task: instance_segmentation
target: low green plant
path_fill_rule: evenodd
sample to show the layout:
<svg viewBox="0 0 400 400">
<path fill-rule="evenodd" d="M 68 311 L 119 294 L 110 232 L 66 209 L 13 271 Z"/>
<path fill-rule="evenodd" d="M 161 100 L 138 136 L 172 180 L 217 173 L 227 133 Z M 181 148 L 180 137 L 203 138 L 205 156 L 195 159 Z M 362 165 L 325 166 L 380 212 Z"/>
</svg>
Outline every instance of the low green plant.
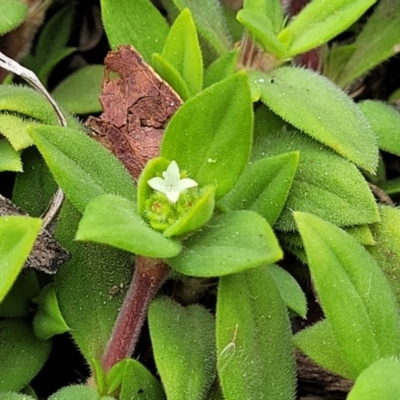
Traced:
<svg viewBox="0 0 400 400">
<path fill-rule="evenodd" d="M 278 0 L 247 0 L 235 17 L 216 0 L 162 0 L 167 18 L 148 0 L 101 1 L 102 18 L 111 49 L 131 44 L 184 101 L 165 129 L 157 158 L 150 159 L 136 182 L 119 159 L 88 135 L 88 130 L 69 114 L 97 112 L 96 92 L 89 92 L 91 108 L 80 101 L 80 84 L 87 79 L 82 70 L 55 89 L 67 126 L 61 126 L 52 106 L 37 91 L 19 86 L 0 85 L 0 171 L 18 171 L 11 199 L 31 216 L 0 216 L 0 325 L 0 393 L 1 399 L 18 399 L 49 357 L 53 335 L 68 332 L 90 367 L 91 384 L 63 387 L 49 399 L 256 399 L 287 400 L 296 398 L 295 346 L 323 367 L 355 382 L 348 399 L 397 399 L 400 395 L 396 377 L 400 351 L 399 276 L 399 209 L 376 202 L 370 187 L 395 196 L 399 191 L 397 180 L 387 180 L 381 150 L 400 156 L 397 134 L 400 116 L 388 105 L 371 99 L 357 104 L 342 89 L 350 90 L 354 81 L 394 54 L 399 38 L 400 1 L 345 0 L 329 2 L 313 0 L 293 19 L 286 17 Z M 67 197 L 54 224 L 57 241 L 72 254 L 50 282 L 35 272 L 21 272 L 41 227 L 41 217 L 58 185 Z M 295 278 L 305 264 L 325 318 L 293 335 L 289 316 L 307 317 L 306 297 Z M 52 18 L 42 32 L 35 56 L 42 66 L 39 75 L 46 80 L 56 60 L 71 51 L 63 38 L 44 63 L 43 47 L 57 23 Z M 146 316 L 157 375 L 132 357 Z M 290 63 L 294 58 L 318 47 L 322 74 Z M 167 278 L 180 283 L 184 290 L 156 295 Z M 350 28 L 357 29 L 355 43 L 342 45 L 337 36 Z M 0 32 L 11 30 L 26 15 L 22 13 Z M 243 37 L 238 49 L 232 45 L 238 31 Z M 354 26 L 367 11 L 370 15 L 366 23 Z M 212 301 L 200 301 L 206 292 Z M 96 66 L 96 82 L 101 79 Z"/>
</svg>

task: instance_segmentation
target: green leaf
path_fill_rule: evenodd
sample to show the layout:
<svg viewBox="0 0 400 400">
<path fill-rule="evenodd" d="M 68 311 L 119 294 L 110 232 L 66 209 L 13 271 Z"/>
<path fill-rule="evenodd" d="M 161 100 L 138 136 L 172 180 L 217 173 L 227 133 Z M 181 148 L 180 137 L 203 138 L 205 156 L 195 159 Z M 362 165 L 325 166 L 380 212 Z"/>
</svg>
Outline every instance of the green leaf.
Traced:
<svg viewBox="0 0 400 400">
<path fill-rule="evenodd" d="M 271 275 L 268 271 L 269 267 L 263 266 L 249 271 L 220 278 L 217 302 L 217 339 L 218 371 L 223 393 L 226 399 L 234 399 L 259 400 L 261 394 L 265 394 L 268 398 L 276 400 L 294 399 L 295 393 L 295 364 L 289 317 L 285 305 Z"/>
<path fill-rule="evenodd" d="M 128 198 L 134 198 L 136 190 L 132 179 L 120 162 L 107 150 L 100 144 L 83 133 L 69 128 L 40 125 L 29 126 L 28 131 L 53 174 L 56 180 L 79 211 L 83 212 L 87 204 L 96 197 L 107 193 L 119 195 Z"/>
<path fill-rule="evenodd" d="M 48 398 L 48 400 L 69 400 L 73 399 L 86 400 L 115 400 L 114 398 L 107 396 L 100 396 L 96 389 L 89 386 L 83 385 L 73 385 L 62 388 Z"/>
<path fill-rule="evenodd" d="M 309 70 L 293 67 L 281 67 L 267 74 L 260 72 L 252 71 L 248 77 L 256 83 L 260 91 L 262 101 L 277 114 L 294 126 L 315 139 L 331 148 L 338 153 L 369 172 L 374 172 L 378 163 L 378 149 L 375 136 L 366 118 L 354 102 L 328 79 Z"/>
<path fill-rule="evenodd" d="M 172 88 L 176 91 L 180 98 L 184 101 L 191 97 L 188 86 L 182 76 L 179 72 L 174 65 L 161 55 L 157 53 L 154 53 L 152 59 L 152 64 L 155 70 L 160 76 L 164 80 L 170 84 Z"/>
<path fill-rule="evenodd" d="M 282 6 L 281 1 L 277 0 L 245 0 L 243 8 L 244 10 L 248 10 L 255 11 L 263 15 L 266 15 L 272 25 L 274 33 L 278 33 L 282 29 L 284 22 L 284 18 Z"/>
<path fill-rule="evenodd" d="M 113 0 L 101 0 L 101 7 L 102 19 L 109 42 L 113 49 L 120 45 L 127 44 L 133 45 L 148 63 L 150 63 L 152 54 L 156 52 L 161 53 L 164 44 L 168 34 L 169 28 L 167 22 L 150 0 L 120 0 L 116 8 Z"/>
<path fill-rule="evenodd" d="M 0 358 L 2 361 L 0 364 L 0 391 L 17 391 L 21 389 L 33 379 L 43 366 L 49 355 L 51 348 L 51 341 L 39 341 L 33 334 L 31 326 L 25 321 L 12 319 L 0 321 Z"/>
<path fill-rule="evenodd" d="M 216 83 L 225 79 L 234 74 L 236 66 L 238 55 L 238 49 L 235 49 L 228 52 L 222 56 L 216 59 L 213 63 L 209 65 L 205 71 L 204 78 L 204 88 L 208 87 Z"/>
<path fill-rule="evenodd" d="M 279 38 L 288 48 L 289 55 L 292 56 L 305 52 L 322 44 L 327 42 L 348 28 L 364 14 L 377 0 L 332 0 L 328 2 L 324 0 L 313 0 L 292 19 L 287 27 L 279 33 Z"/>
<path fill-rule="evenodd" d="M 347 400 L 379 400 L 383 399 L 388 400 L 397 400 L 400 396 L 400 383 L 398 379 L 400 372 L 400 361 L 396 358 L 385 358 L 377 361 L 364 371 L 361 374 L 357 379 L 352 389 L 348 395 Z"/>
<path fill-rule="evenodd" d="M 233 42 L 228 30 L 227 25 L 220 2 L 217 0 L 204 0 L 200 2 L 196 0 L 173 0 L 174 3 L 180 11 L 187 7 L 191 11 L 199 33 L 203 36 L 216 52 L 221 55 L 232 49 Z"/>
<path fill-rule="evenodd" d="M 53 284 L 51 283 L 42 290 L 37 300 L 38 306 L 38 310 L 33 319 L 33 329 L 36 336 L 41 340 L 46 340 L 55 335 L 69 331 L 69 328 L 61 314 Z"/>
<path fill-rule="evenodd" d="M 379 358 L 399 354 L 400 348 L 400 335 L 398 311 L 396 300 L 383 274 L 370 254 L 351 236 L 335 226 L 311 214 L 295 212 L 295 219 L 303 240 L 313 281 L 325 315 L 331 325 L 334 337 L 353 376 L 358 376 L 362 371 Z"/>
<path fill-rule="evenodd" d="M 400 32 L 398 28 L 400 21 L 400 0 L 380 0 L 374 11 L 367 21 L 363 29 L 356 39 L 354 45 L 356 49 L 341 72 L 336 81 L 341 87 L 345 87 L 364 74 L 390 57 L 398 53 L 396 46 L 400 41 Z M 379 31 L 379 35 L 375 34 Z"/>
<path fill-rule="evenodd" d="M 141 364 L 137 361 L 132 359 L 126 359 L 126 365 L 122 380 L 121 390 L 119 400 L 132 400 L 140 396 L 140 400 L 165 400 L 166 398 L 162 387 L 158 380 Z"/>
<path fill-rule="evenodd" d="M 12 286 L 23 266 L 31 250 L 42 225 L 41 219 L 19 216 L 4 216 L 0 218 L 0 302 L 2 301 Z"/>
<path fill-rule="evenodd" d="M 201 230 L 195 233 L 184 242 L 185 246 L 179 255 L 166 261 L 173 269 L 188 276 L 207 277 L 221 276 L 235 273 L 264 264 L 270 264 L 279 260 L 282 256 L 282 252 L 270 226 L 262 217 L 251 211 L 243 210 L 215 217 Z"/>
<path fill-rule="evenodd" d="M 245 73 L 237 73 L 229 78 L 208 88 L 193 98 L 187 101 L 172 117 L 165 132 L 161 147 L 161 156 L 170 160 L 174 160 L 180 165 L 184 166 L 191 177 L 202 186 L 212 184 L 216 186 L 216 199 L 220 198 L 232 188 L 248 160 L 251 145 L 252 127 L 253 118 L 249 87 L 248 87 Z"/>
<path fill-rule="evenodd" d="M 274 26 L 271 19 L 265 14 L 255 9 L 247 9 L 245 8 L 238 12 L 237 16 L 238 20 L 258 41 L 262 46 L 266 52 L 275 55 L 278 59 L 283 59 L 287 58 L 287 50 L 283 44 L 279 40 L 274 29 Z"/>
<path fill-rule="evenodd" d="M 202 56 L 195 26 L 190 10 L 185 8 L 177 18 L 171 28 L 162 52 L 162 56 L 167 60 L 175 67 L 186 83 L 192 96 L 198 93 L 202 89 L 203 79 L 203 67 Z"/>
<path fill-rule="evenodd" d="M 70 329 L 70 333 L 74 341 L 86 359 L 88 363 L 94 358 L 101 359 L 110 336 L 127 288 L 131 280 L 132 272 L 132 261 L 128 253 L 106 246 L 101 246 L 96 244 L 77 242 L 74 237 L 80 219 L 80 215 L 67 199 L 60 213 L 56 230 L 56 238 L 62 246 L 70 251 L 72 258 L 58 272 L 55 276 L 55 288 L 60 311 Z"/>
<path fill-rule="evenodd" d="M 13 148 L 17 151 L 21 150 L 33 145 L 33 141 L 26 131 L 26 127 L 35 122 L 32 120 L 26 120 L 16 115 L 5 113 L 0 113 L 0 131 L 3 136 L 9 141 Z"/>
<path fill-rule="evenodd" d="M 213 382 L 216 373 L 215 356 L 215 324 L 213 316 L 199 305 L 192 305 L 184 307 L 166 298 L 157 298 L 150 304 L 148 317 L 150 333 L 156 365 L 166 392 L 168 399 L 188 399 L 199 400 L 204 399 Z"/>
<path fill-rule="evenodd" d="M 87 114 L 101 112 L 102 108 L 99 99 L 101 93 L 104 74 L 104 65 L 91 65 L 80 69 L 59 83 L 57 87 L 53 90 L 52 94 L 56 99 L 59 102 L 64 105 L 67 110 L 75 114 Z"/>
<path fill-rule="evenodd" d="M 22 155 L 22 160 L 24 167 L 24 174 L 17 174 L 13 190 L 13 194 L 12 198 L 13 202 L 26 212 L 32 216 L 38 217 L 42 215 L 47 208 L 51 198 L 57 189 L 57 186 L 50 172 L 40 154 L 34 146 L 25 150 Z"/>
<path fill-rule="evenodd" d="M 14 150 L 10 143 L 5 139 L 0 139 L 0 172 L 5 171 L 22 172 L 23 170 L 20 153 L 18 151 Z"/>
<path fill-rule="evenodd" d="M 14 29 L 23 22 L 28 13 L 28 8 L 26 3 L 22 0 L 0 0 L 0 35 L 3 35 L 8 32 Z"/>
<path fill-rule="evenodd" d="M 294 343 L 300 350 L 315 362 L 324 368 L 338 375 L 351 380 L 355 380 L 356 376 L 348 366 L 346 361 L 336 341 L 331 325 L 328 320 L 325 319 L 297 333 L 294 337 Z"/>
<path fill-rule="evenodd" d="M 397 299 L 398 304 L 400 305 L 400 220 L 400 210 L 396 208 L 387 206 L 382 206 L 380 209 L 381 222 L 371 226 L 372 231 L 375 242 L 375 246 L 369 247 L 368 250 L 385 274 Z"/>
<path fill-rule="evenodd" d="M 372 128 L 377 136 L 379 148 L 383 150 L 396 155 L 400 155 L 400 134 L 399 130 L 400 122 L 400 113 L 390 106 L 382 102 L 370 100 L 366 100 L 358 104 L 370 123 Z"/>
<path fill-rule="evenodd" d="M 225 211 L 244 209 L 252 210 L 264 217 L 271 226 L 274 225 L 284 206 L 295 175 L 299 160 L 299 152 L 292 152 L 272 157 L 264 158 L 248 165 L 245 169 L 234 187 L 221 201 L 218 205 Z"/>
<path fill-rule="evenodd" d="M 156 258 L 166 258 L 175 256 L 180 252 L 181 248 L 179 242 L 166 238 L 163 234 L 152 229 L 145 222 L 136 212 L 136 204 L 124 198 L 113 195 L 104 195 L 96 198 L 89 203 L 84 213 L 75 237 L 79 240 L 107 244 L 120 249 L 144 256 Z"/>
<path fill-rule="evenodd" d="M 297 171 L 287 200 L 283 210 L 276 224 L 276 228 L 283 231 L 292 231 L 296 229 L 293 219 L 292 210 L 309 212 L 319 216 L 339 226 L 352 226 L 373 223 L 379 221 L 379 215 L 376 203 L 365 179 L 357 168 L 349 162 L 321 145 L 298 132 L 289 132 L 291 131 L 267 135 L 263 138 L 259 137 L 253 149 L 253 159 L 294 151 L 300 151 L 300 159 Z"/>
<path fill-rule="evenodd" d="M 284 269 L 275 264 L 268 266 L 268 270 L 274 280 L 277 287 L 286 306 L 303 318 L 306 318 L 307 308 L 307 301 L 304 293 L 297 281 L 293 277 L 291 274 Z"/>
<path fill-rule="evenodd" d="M 39 294 L 39 285 L 38 280 L 34 271 L 30 270 L 20 274 L 17 278 L 12 287 L 0 304 L 0 317 L 22 317 L 31 314 L 32 310 L 32 299 Z"/>
<path fill-rule="evenodd" d="M 3 400 L 36 400 L 36 399 L 30 396 L 25 395 L 27 394 L 23 394 L 12 392 L 0 392 L 0 398 Z"/>
</svg>

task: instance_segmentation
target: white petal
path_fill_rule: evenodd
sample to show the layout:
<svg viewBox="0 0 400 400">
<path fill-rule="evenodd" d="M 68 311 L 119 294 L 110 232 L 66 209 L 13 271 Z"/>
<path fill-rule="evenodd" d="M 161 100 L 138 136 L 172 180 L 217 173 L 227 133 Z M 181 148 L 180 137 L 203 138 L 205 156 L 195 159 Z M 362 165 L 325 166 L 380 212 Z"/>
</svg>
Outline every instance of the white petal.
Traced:
<svg viewBox="0 0 400 400">
<path fill-rule="evenodd" d="M 169 165 L 166 171 L 162 173 L 165 180 L 166 185 L 172 185 L 174 186 L 180 179 L 180 175 L 179 168 L 176 162 L 176 161 L 173 160 Z"/>
<path fill-rule="evenodd" d="M 150 179 L 149 179 L 147 183 L 148 183 L 150 187 L 157 191 L 164 193 L 168 192 L 167 191 L 167 188 L 165 182 L 165 180 L 159 177 L 155 177 Z"/>
<path fill-rule="evenodd" d="M 174 190 L 173 191 L 169 191 L 165 193 L 169 201 L 174 204 L 178 201 L 180 195 L 180 191 Z"/>
<path fill-rule="evenodd" d="M 181 192 L 186 189 L 198 186 L 198 183 L 192 179 L 188 178 L 183 178 L 185 179 L 180 180 L 175 187 L 179 192 Z"/>
</svg>

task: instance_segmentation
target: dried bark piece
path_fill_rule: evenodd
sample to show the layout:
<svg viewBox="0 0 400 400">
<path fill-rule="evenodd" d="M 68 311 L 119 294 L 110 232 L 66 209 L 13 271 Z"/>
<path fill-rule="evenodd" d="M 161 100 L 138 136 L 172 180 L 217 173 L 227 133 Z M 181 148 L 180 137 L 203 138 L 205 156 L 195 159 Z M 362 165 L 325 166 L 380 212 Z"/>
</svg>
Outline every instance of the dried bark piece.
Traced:
<svg viewBox="0 0 400 400">
<path fill-rule="evenodd" d="M 40 233 L 37 238 L 29 256 L 24 266 L 26 268 L 32 268 L 50 274 L 55 274 L 61 265 L 70 259 L 70 254 L 63 248 L 59 244 L 47 230 L 41 229 Z M 28 214 L 23 211 L 8 199 L 0 195 L 0 216 L 15 215 L 27 216 Z"/>
<path fill-rule="evenodd" d="M 95 133 L 94 137 L 120 159 L 132 176 L 137 178 L 148 160 L 157 156 L 161 140 L 166 124 L 183 102 L 172 88 L 156 74 L 154 70 L 149 66 L 132 46 L 124 45 L 113 51 L 109 52 L 105 60 L 105 75 L 100 101 L 103 107 L 103 113 L 99 118 L 91 117 L 86 121 L 86 125 Z"/>
</svg>

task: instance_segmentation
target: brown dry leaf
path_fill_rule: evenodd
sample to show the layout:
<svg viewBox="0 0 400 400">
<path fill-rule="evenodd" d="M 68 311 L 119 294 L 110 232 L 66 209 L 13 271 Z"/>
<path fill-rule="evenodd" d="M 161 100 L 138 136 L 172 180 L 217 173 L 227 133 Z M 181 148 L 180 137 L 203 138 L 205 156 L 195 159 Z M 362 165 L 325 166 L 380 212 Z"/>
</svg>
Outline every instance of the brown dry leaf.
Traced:
<svg viewBox="0 0 400 400">
<path fill-rule="evenodd" d="M 158 155 L 162 136 L 167 122 L 180 106 L 182 101 L 172 88 L 156 74 L 154 70 L 144 61 L 140 55 L 132 46 L 124 45 L 113 51 L 109 52 L 105 60 L 105 75 L 100 101 L 103 107 L 103 113 L 99 118 L 89 117 L 85 125 L 95 132 L 95 138 L 120 159 L 132 176 L 136 179 L 149 159 L 153 158 Z"/>
<path fill-rule="evenodd" d="M 63 248 L 59 244 L 47 230 L 42 229 L 39 234 L 24 266 L 26 268 L 32 268 L 50 274 L 55 274 L 61 265 L 70 259 L 70 254 Z M 15 215 L 27 216 L 28 215 L 8 199 L 0 195 L 0 216 Z"/>
</svg>

